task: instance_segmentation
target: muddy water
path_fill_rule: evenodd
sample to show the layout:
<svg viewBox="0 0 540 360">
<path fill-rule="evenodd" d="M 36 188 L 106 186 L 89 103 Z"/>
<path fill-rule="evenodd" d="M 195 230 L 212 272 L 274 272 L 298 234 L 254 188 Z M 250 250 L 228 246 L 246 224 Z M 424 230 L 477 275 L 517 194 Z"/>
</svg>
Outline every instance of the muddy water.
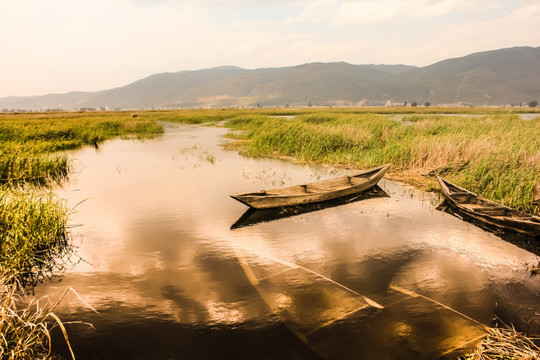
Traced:
<svg viewBox="0 0 540 360">
<path fill-rule="evenodd" d="M 164 137 L 148 141 L 115 140 L 106 142 L 98 150 L 87 148 L 74 152 L 78 171 L 70 183 L 56 191 L 76 210 L 72 217 L 75 250 L 64 274 L 36 288 L 36 295 L 57 298 L 69 287 L 79 293 L 68 292 L 56 313 L 67 323 L 70 339 L 78 359 L 197 359 L 220 358 L 251 359 L 371 359 L 375 358 L 410 359 L 455 358 L 476 345 L 496 315 L 526 331 L 540 332 L 540 278 L 531 276 L 527 268 L 539 262 L 537 257 L 475 226 L 435 209 L 439 202 L 435 195 L 421 193 L 399 183 L 383 180 L 370 195 L 319 207 L 275 213 L 246 213 L 247 207 L 229 198 L 229 194 L 308 182 L 339 175 L 330 168 L 302 166 L 272 159 L 249 159 L 221 148 L 225 128 L 166 125 Z M 56 355 L 68 359 L 69 353 L 55 332 Z"/>
</svg>

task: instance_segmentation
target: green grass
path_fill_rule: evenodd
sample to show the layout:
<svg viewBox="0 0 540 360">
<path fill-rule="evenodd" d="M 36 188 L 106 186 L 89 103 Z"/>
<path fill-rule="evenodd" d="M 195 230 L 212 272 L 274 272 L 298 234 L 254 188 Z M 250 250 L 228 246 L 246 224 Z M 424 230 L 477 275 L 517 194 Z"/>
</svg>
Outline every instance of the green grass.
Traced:
<svg viewBox="0 0 540 360">
<path fill-rule="evenodd" d="M 129 113 L 120 112 L 116 113 L 77 113 L 15 114 L 6 114 L 0 115 L 0 143 L 9 142 L 39 144 L 42 151 L 54 151 L 71 149 L 86 145 L 95 145 L 108 139 L 119 136 L 128 136 L 142 138 L 162 134 L 163 130 L 152 116 L 135 116 Z"/>
<path fill-rule="evenodd" d="M 392 177 L 416 184 L 427 190 L 437 189 L 434 175 L 439 174 L 489 198 L 528 212 L 533 212 L 532 191 L 534 184 L 540 180 L 540 119 L 525 121 L 510 113 L 478 116 L 445 116 L 421 113 L 401 116 L 399 122 L 392 116 L 373 113 L 361 113 L 327 112 L 319 110 L 297 115 L 294 119 L 284 119 L 258 115 L 230 121 L 226 125 L 234 130 L 244 130 L 243 136 L 237 133 L 234 137 L 246 141 L 239 142 L 238 147 L 247 156 L 274 156 L 293 157 L 299 161 L 307 163 L 324 163 L 353 168 L 365 168 L 387 163 L 393 163 Z"/>
<path fill-rule="evenodd" d="M 38 149 L 34 149 L 31 145 L 24 145 L 12 142 L 8 143 L 0 143 L 0 184 L 15 184 L 30 183 L 44 186 L 53 183 L 58 183 L 67 178 L 70 171 L 70 163 L 67 154 L 55 154 L 44 152 Z"/>
<path fill-rule="evenodd" d="M 57 325 L 61 327 L 67 340 L 67 335 L 61 321 L 53 312 L 55 306 L 50 307 L 50 303 L 41 304 L 33 299 L 28 303 L 21 293 L 25 286 L 32 285 L 50 276 L 57 267 L 58 261 L 69 249 L 67 224 L 68 212 L 63 203 L 51 194 L 9 189 L 5 188 L 0 190 L 0 359 L 26 359 L 47 358 L 50 353 L 50 330 Z"/>
<path fill-rule="evenodd" d="M 51 194 L 39 194 L 14 190 L 0 190 L 0 269 L 3 277 L 15 279 L 24 283 L 35 283 L 51 272 L 54 268 L 56 258 L 68 249 L 68 239 L 67 224 L 69 212 L 62 201 L 56 198 Z"/>
<path fill-rule="evenodd" d="M 43 185 L 60 182 L 68 176 L 70 169 L 70 161 L 64 150 L 72 149 L 88 145 L 96 147 L 105 140 L 120 136 L 125 137 L 146 138 L 162 134 L 163 128 L 153 119 L 140 116 L 134 117 L 129 113 L 113 113 L 109 114 L 93 113 L 52 113 L 50 114 L 8 114 L 0 115 L 0 184 L 11 183 L 19 184 L 28 183 Z"/>
</svg>

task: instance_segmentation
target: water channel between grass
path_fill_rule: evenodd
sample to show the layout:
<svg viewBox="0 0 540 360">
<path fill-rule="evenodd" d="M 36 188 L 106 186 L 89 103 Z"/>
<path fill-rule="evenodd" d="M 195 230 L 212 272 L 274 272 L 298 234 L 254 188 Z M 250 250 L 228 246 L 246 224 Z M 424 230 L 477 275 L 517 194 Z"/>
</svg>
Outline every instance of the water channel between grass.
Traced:
<svg viewBox="0 0 540 360">
<path fill-rule="evenodd" d="M 276 159 L 247 158 L 223 149 L 225 128 L 168 124 L 162 137 L 146 141 L 111 139 L 96 149 L 87 147 L 73 152 L 77 170 L 68 183 L 53 191 L 77 208 L 70 222 L 81 225 L 73 230 L 74 262 L 63 274 L 35 287 L 36 297 L 61 294 L 68 285 L 100 313 L 91 312 L 75 295 L 67 295 L 56 311 L 65 323 L 79 321 L 93 324 L 93 328 L 77 322 L 67 326 L 77 359 L 136 359 L 205 358 L 270 359 L 365 358 L 426 359 L 462 356 L 477 345 L 495 316 L 529 333 L 540 333 L 540 280 L 530 274 L 529 268 L 539 262 L 538 257 L 454 216 L 435 209 L 441 200 L 434 194 L 421 192 L 397 182 L 382 180 L 377 191 L 370 196 L 319 209 L 251 222 L 245 226 L 235 226 L 248 208 L 230 198 L 230 194 L 310 182 L 348 172 L 327 167 L 300 165 Z M 60 339 L 54 342 L 58 357 L 70 358 Z"/>
</svg>

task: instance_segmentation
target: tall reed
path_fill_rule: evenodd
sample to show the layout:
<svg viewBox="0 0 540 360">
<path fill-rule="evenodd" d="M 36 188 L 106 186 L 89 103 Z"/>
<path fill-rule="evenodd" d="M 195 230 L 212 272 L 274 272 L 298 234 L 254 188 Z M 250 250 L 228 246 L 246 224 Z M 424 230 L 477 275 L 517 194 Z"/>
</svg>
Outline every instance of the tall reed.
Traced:
<svg viewBox="0 0 540 360">
<path fill-rule="evenodd" d="M 27 183 L 44 186 L 61 182 L 66 179 L 70 171 L 70 162 L 67 154 L 58 154 L 44 153 L 33 150 L 30 146 L 8 143 L 10 144 L 0 144 L 0 184 L 7 184 L 18 185 Z"/>
<path fill-rule="evenodd" d="M 302 162 L 327 163 L 341 166 L 365 168 L 385 163 L 393 163 L 392 171 L 395 177 L 399 172 L 399 178 L 418 184 L 429 190 L 435 188 L 434 177 L 429 175 L 441 174 L 462 185 L 489 198 L 529 212 L 535 211 L 532 201 L 532 189 L 540 173 L 540 119 L 523 121 L 514 115 L 469 116 L 413 115 L 404 115 L 399 118 L 377 114 L 329 113 L 321 111 L 297 115 L 294 119 L 282 119 L 267 116 L 263 121 L 260 116 L 241 121 L 233 120 L 227 124 L 233 129 L 244 130 L 243 142 L 239 145 L 244 153 L 253 156 L 291 156 Z"/>
<path fill-rule="evenodd" d="M 516 331 L 514 327 L 503 325 L 490 328 L 486 337 L 478 347 L 472 352 L 459 360 L 490 360 L 494 359 L 505 360 L 536 360 L 540 359 L 540 347 L 534 343 L 535 338 L 530 338 L 521 333 Z"/>
<path fill-rule="evenodd" d="M 74 352 L 71 347 L 65 326 L 54 312 L 69 289 L 64 294 L 56 303 L 52 303 L 48 297 L 37 300 L 33 298 L 28 302 L 25 296 L 21 294 L 20 287 L 16 279 L 0 277 L 0 358 L 10 360 L 51 359 L 51 330 L 56 327 L 60 327 L 72 356 L 75 360 Z"/>
<path fill-rule="evenodd" d="M 67 223 L 69 213 L 63 202 L 51 194 L 41 194 L 25 192 L 18 190 L 0 190 L 0 272 L 5 278 L 16 279 L 24 284 L 34 284 L 51 273 L 57 264 L 56 259 L 69 249 Z"/>
</svg>

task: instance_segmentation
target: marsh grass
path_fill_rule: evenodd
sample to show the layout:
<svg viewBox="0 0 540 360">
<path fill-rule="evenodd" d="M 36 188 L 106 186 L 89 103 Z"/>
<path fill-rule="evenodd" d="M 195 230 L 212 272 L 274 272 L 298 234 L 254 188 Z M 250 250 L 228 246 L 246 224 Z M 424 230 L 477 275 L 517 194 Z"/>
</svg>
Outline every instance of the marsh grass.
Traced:
<svg viewBox="0 0 540 360">
<path fill-rule="evenodd" d="M 33 285 L 50 275 L 59 264 L 57 260 L 69 251 L 68 232 L 67 224 L 69 213 L 63 202 L 50 193 L 40 194 L 34 192 L 13 190 L 0 190 L 0 269 L 3 277 L 10 279 L 15 279 L 24 285 Z"/>
<path fill-rule="evenodd" d="M 15 186 L 27 183 L 35 185 L 44 186 L 60 183 L 67 178 L 71 168 L 69 157 L 65 154 L 59 154 L 43 153 L 39 151 L 32 150 L 30 146 L 25 147 L 11 143 L 9 144 L 0 144 L 0 184 Z"/>
<path fill-rule="evenodd" d="M 5 280 L 0 279 L 0 304 L 1 308 L 0 319 L 0 358 L 5 359 L 34 359 L 43 357 L 50 350 L 49 346 L 50 342 L 49 329 L 43 309 L 37 303 L 35 307 L 31 304 L 20 309 L 21 303 L 21 297 L 17 291 L 17 286 L 10 280 L 8 285 Z"/>
<path fill-rule="evenodd" d="M 534 342 L 535 338 L 530 338 L 521 333 L 516 331 L 514 327 L 505 325 L 490 328 L 486 337 L 478 347 L 472 352 L 461 358 L 461 360 L 524 360 L 536 360 L 540 359 L 540 348 Z"/>
<path fill-rule="evenodd" d="M 59 327 L 70 351 L 72 359 L 76 359 L 64 324 L 54 312 L 69 291 L 73 292 L 85 306 L 95 312 L 98 312 L 83 301 L 77 293 L 70 288 L 66 289 L 63 295 L 54 303 L 47 297 L 36 299 L 25 294 L 24 289 L 16 278 L 0 277 L 0 359 L 16 360 L 51 359 L 51 332 L 54 328 Z M 82 323 L 88 326 L 92 327 L 92 324 Z"/>
<path fill-rule="evenodd" d="M 48 186 L 65 180 L 71 171 L 69 156 L 63 151 L 89 145 L 96 147 L 105 140 L 115 137 L 134 138 L 144 139 L 156 136 L 163 133 L 163 129 L 153 118 L 141 116 L 134 118 L 127 113 L 112 113 L 108 114 L 94 113 L 60 113 L 32 114 L 8 114 L 0 115 L 0 184 L 11 183 L 18 185 L 22 183 L 29 183 L 42 186 Z"/>
<path fill-rule="evenodd" d="M 494 200 L 525 211 L 534 212 L 532 189 L 540 173 L 540 120 L 521 121 L 516 115 L 508 114 L 477 116 L 447 116 L 428 114 L 403 115 L 401 123 L 383 114 L 364 114 L 315 112 L 298 114 L 294 119 L 285 120 L 257 114 L 250 122 L 249 117 L 228 122 L 227 126 L 234 130 L 243 130 L 244 134 L 234 136 L 243 141 L 236 145 L 248 156 L 292 157 L 299 161 L 309 163 L 324 163 L 353 168 L 365 168 L 387 163 L 393 163 L 391 176 L 418 185 L 426 190 L 437 189 L 435 175 L 442 175 L 459 184 Z"/>
<path fill-rule="evenodd" d="M 0 115 L 0 142 L 13 142 L 37 145 L 40 151 L 49 152 L 76 148 L 86 145 L 95 145 L 117 136 L 130 136 L 142 138 L 163 134 L 163 128 L 157 124 L 158 117 L 152 116 L 145 116 L 131 117 L 129 113 L 117 112 L 119 113 L 70 113 L 22 114 L 14 115 L 6 114 Z"/>
</svg>

